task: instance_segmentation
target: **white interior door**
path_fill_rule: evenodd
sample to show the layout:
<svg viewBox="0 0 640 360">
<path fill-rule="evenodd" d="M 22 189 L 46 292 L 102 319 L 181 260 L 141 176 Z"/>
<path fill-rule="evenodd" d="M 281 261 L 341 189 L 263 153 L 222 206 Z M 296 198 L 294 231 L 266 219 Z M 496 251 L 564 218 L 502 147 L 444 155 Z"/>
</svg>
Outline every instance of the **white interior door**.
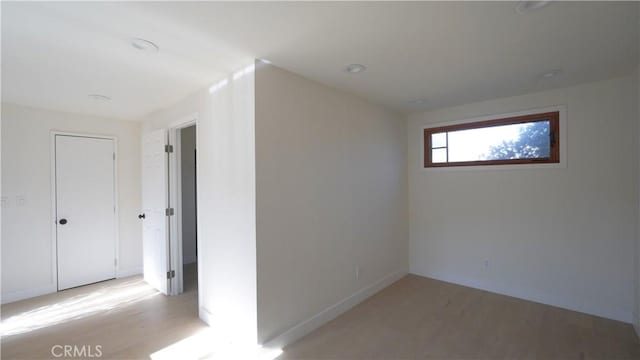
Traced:
<svg viewBox="0 0 640 360">
<path fill-rule="evenodd" d="M 166 130 L 162 129 L 143 135 L 142 159 L 143 171 L 142 175 L 143 195 L 143 228 L 144 280 L 164 294 L 168 294 L 168 284 L 167 273 L 169 268 L 168 235 L 168 225 L 166 212 L 168 201 L 168 167 L 167 153 L 164 151 L 167 140 Z"/>
<path fill-rule="evenodd" d="M 116 259 L 115 252 L 116 244 L 114 140 L 110 139 L 56 135 L 55 142 L 56 220 L 58 291 L 69 288 L 114 278 L 116 274 Z"/>
</svg>

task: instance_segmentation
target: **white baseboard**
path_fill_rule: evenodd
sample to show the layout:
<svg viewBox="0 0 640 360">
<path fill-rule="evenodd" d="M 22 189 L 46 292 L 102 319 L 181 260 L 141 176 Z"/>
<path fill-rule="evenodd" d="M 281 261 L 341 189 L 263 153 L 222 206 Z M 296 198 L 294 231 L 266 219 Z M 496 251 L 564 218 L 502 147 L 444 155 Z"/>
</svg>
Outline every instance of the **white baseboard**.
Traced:
<svg viewBox="0 0 640 360">
<path fill-rule="evenodd" d="M 4 304 L 17 301 L 26 299 L 38 296 L 57 292 L 57 288 L 56 284 L 47 284 L 49 285 L 41 286 L 36 288 L 17 291 L 2 294 L 1 299 L 1 303 Z M 116 278 L 120 278 L 142 274 L 142 267 L 133 267 L 129 268 L 123 269 L 118 269 L 116 274 Z"/>
<path fill-rule="evenodd" d="M 317 314 L 305 320 L 286 331 L 263 344 L 263 347 L 267 348 L 280 349 L 292 343 L 328 322 L 332 320 L 386 287 L 397 281 L 408 273 L 407 269 L 400 269 L 387 275 L 380 280 L 360 290 L 339 302 L 329 307 Z"/>
<path fill-rule="evenodd" d="M 212 314 L 205 308 L 201 306 L 199 306 L 199 318 L 203 321 L 208 325 L 211 326 L 211 318 Z"/>
<path fill-rule="evenodd" d="M 32 289 L 28 289 L 11 292 L 1 295 L 1 303 L 4 304 L 13 302 L 34 297 L 47 294 L 56 292 L 57 288 L 56 284 L 50 284 Z"/>
<path fill-rule="evenodd" d="M 410 273 L 429 278 L 442 281 L 495 293 L 530 301 L 584 313 L 601 317 L 629 323 L 633 323 L 633 314 L 627 311 L 611 309 L 606 309 L 583 303 L 577 303 L 571 299 L 547 293 L 543 293 L 532 289 L 518 288 L 518 289 L 501 286 L 497 284 L 483 281 L 475 281 L 445 274 L 429 272 L 430 273 L 423 273 L 415 271 L 410 271 Z"/>
<path fill-rule="evenodd" d="M 130 276 L 139 275 L 143 273 L 143 268 L 141 267 L 129 267 L 131 268 L 118 269 L 117 271 L 116 278 L 122 278 Z"/>
<path fill-rule="evenodd" d="M 38 296 L 57 292 L 57 284 L 47 284 L 49 285 L 42 286 L 35 288 L 22 290 L 6 293 L 1 295 L 1 303 L 4 304 L 17 301 L 35 297 Z M 116 274 L 116 278 L 120 278 L 142 274 L 142 267 L 130 267 L 132 268 L 118 269 Z"/>
</svg>

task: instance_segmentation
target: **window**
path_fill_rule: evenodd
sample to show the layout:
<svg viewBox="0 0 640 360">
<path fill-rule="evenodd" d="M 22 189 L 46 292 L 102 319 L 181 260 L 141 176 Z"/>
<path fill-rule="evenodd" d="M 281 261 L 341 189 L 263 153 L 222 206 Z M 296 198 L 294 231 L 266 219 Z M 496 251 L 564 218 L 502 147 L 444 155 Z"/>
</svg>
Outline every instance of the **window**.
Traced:
<svg viewBox="0 0 640 360">
<path fill-rule="evenodd" d="M 550 112 L 461 124 L 424 129 L 424 168 L 437 167 L 492 165 L 546 163 L 559 163 L 559 112 Z"/>
</svg>

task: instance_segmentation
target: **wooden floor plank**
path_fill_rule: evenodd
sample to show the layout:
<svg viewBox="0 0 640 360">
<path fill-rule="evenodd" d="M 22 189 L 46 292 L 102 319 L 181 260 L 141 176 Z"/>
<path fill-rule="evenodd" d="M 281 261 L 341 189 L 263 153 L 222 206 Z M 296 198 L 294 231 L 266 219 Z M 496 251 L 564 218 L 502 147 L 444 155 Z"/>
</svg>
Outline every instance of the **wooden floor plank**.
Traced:
<svg viewBox="0 0 640 360">
<path fill-rule="evenodd" d="M 8 320 L 15 316 L 25 316 L 37 310 L 41 310 L 37 318 L 50 325 L 11 336 L 2 336 L 1 347 L 1 359 L 53 359 L 51 348 L 55 345 L 101 345 L 102 359 L 148 359 L 149 355 L 192 335 L 208 326 L 198 318 L 197 297 L 197 279 L 195 264 L 185 266 L 185 292 L 177 296 L 163 296 L 147 285 L 140 276 L 107 281 L 13 303 L 2 305 L 3 331 Z M 70 309 L 75 301 L 77 305 L 91 301 L 91 295 L 99 299 L 93 305 L 93 311 L 75 316 L 61 317 L 57 322 L 52 318 L 60 308 L 68 304 Z M 41 322 L 35 326 L 46 325 Z"/>
<path fill-rule="evenodd" d="M 611 359 L 640 359 L 640 344 L 630 324 L 624 323 L 412 275 L 408 275 L 337 318 L 286 348 L 279 359 Z M 159 295 L 138 277 L 114 280 L 1 306 L 3 326 L 13 317 L 50 313 L 54 316 L 62 305 L 94 298 L 110 298 L 118 300 L 95 311 L 75 316 L 45 319 L 51 324 L 17 334 L 2 337 L 2 359 L 51 359 L 51 346 L 58 344 L 102 345 L 103 359 L 146 359 L 151 354 L 207 328 L 198 318 L 196 275 L 187 273 L 185 277 L 185 294 L 172 297 Z M 133 295 L 119 297 L 114 295 L 135 288 Z"/>
<path fill-rule="evenodd" d="M 352 309 L 286 348 L 279 359 L 566 359 L 640 359 L 640 342 L 629 324 L 461 286 L 413 275 L 408 275 Z"/>
</svg>

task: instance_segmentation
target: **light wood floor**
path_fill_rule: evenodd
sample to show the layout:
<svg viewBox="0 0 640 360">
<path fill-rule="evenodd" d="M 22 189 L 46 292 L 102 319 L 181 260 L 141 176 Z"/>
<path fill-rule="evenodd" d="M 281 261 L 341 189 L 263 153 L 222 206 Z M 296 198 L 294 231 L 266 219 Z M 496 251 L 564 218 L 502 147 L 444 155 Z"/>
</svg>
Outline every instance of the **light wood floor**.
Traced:
<svg viewBox="0 0 640 360">
<path fill-rule="evenodd" d="M 640 359 L 640 345 L 631 325 L 575 312 L 412 275 L 408 275 L 361 304 L 290 346 L 286 347 L 280 359 L 454 359 Z"/>
<path fill-rule="evenodd" d="M 140 276 L 118 279 L 67 290 L 1 306 L 3 331 L 15 332 L 15 335 L 3 336 L 1 342 L 1 359 L 52 359 L 51 348 L 55 345 L 101 345 L 102 359 L 148 359 L 149 355 L 192 335 L 207 327 L 198 317 L 196 270 L 194 264 L 185 266 L 185 292 L 178 296 L 163 296 L 146 284 Z M 26 329 L 17 325 L 19 324 L 31 324 Z"/>
<path fill-rule="evenodd" d="M 631 325 L 416 276 L 409 275 L 312 333 L 286 348 L 279 359 L 497 359 L 511 358 L 548 359 L 640 359 L 640 346 Z M 142 359 L 206 328 L 197 316 L 197 288 L 188 270 L 185 276 L 185 294 L 173 297 L 160 296 L 138 277 L 115 280 L 74 289 L 2 306 L 3 330 L 19 333 L 2 337 L 2 359 L 51 359 L 51 346 L 58 344 L 102 345 L 103 359 Z M 28 324 L 27 328 L 15 326 L 18 322 L 10 322 L 13 316 L 22 316 L 20 324 Z M 74 313 L 73 308 L 83 310 Z"/>
</svg>

